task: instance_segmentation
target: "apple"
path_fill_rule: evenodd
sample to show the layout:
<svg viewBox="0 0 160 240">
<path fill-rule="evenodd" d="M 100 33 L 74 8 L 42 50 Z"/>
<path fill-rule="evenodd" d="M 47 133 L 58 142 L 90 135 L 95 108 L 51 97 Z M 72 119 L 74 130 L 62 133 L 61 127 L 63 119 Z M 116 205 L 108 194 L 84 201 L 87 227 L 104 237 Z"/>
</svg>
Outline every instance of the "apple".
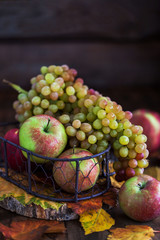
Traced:
<svg viewBox="0 0 160 240">
<path fill-rule="evenodd" d="M 121 208 L 126 215 L 131 218 L 137 221 L 143 222 L 152 220 L 157 217 L 160 216 L 160 182 L 154 178 L 148 175 L 138 175 L 140 176 L 135 176 L 127 180 L 122 186 L 119 192 L 119 203 Z"/>
<path fill-rule="evenodd" d="M 22 124 L 20 128 L 19 135 L 20 146 L 39 155 L 40 155 L 53 158 L 58 156 L 63 151 L 66 146 L 67 142 L 67 135 L 64 127 L 58 120 L 53 117 L 45 115 L 37 115 L 29 118 Z M 31 161 L 35 161 L 37 163 L 44 163 L 48 161 L 49 160 L 45 160 L 43 157 L 35 156 L 31 156 Z M 27 156 L 27 152 L 23 151 L 24 156 Z"/>
<path fill-rule="evenodd" d="M 27 160 L 23 155 L 21 151 L 18 147 L 11 145 L 13 144 L 7 143 L 6 146 L 7 159 L 8 163 L 8 167 L 17 171 L 21 171 L 20 172 L 25 170 L 25 165 Z M 5 139 L 10 141 L 18 146 L 19 146 L 19 129 L 17 128 L 13 128 L 6 132 L 5 136 L 4 137 Z M 4 144 L 3 142 L 1 146 L 2 150 L 2 157 L 4 160 Z"/>
<path fill-rule="evenodd" d="M 130 121 L 134 124 L 136 125 L 140 125 L 143 127 L 143 131 L 144 133 L 147 137 L 147 145 L 148 149 L 150 152 L 151 153 L 158 149 L 160 146 L 160 114 L 156 112 L 144 109 L 138 109 L 133 112 L 133 116 Z"/>
<path fill-rule="evenodd" d="M 76 192 L 75 191 L 76 173 L 76 161 L 56 161 L 53 166 L 53 176 L 56 182 L 61 188 L 67 192 L 72 193 Z M 79 162 L 78 183 L 78 192 L 84 191 L 89 189 L 93 187 L 96 182 L 99 175 L 100 169 L 98 161 L 96 158 L 89 158 L 91 159 L 84 160 L 80 160 Z M 73 148 L 75 149 L 69 149 L 62 153 L 59 157 L 61 159 L 69 159 L 82 158 L 93 155 L 92 153 L 85 149 L 77 148 Z"/>
</svg>

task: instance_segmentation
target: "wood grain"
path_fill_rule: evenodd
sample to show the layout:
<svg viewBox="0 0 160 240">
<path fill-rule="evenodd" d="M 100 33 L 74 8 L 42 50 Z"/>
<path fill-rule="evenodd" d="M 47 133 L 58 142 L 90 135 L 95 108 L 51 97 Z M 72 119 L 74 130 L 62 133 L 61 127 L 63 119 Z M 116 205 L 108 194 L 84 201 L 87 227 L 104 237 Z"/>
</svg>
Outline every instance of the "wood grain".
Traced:
<svg viewBox="0 0 160 240">
<path fill-rule="evenodd" d="M 102 38 L 116 40 L 123 40 L 125 39 L 134 40 L 146 38 L 159 34 L 160 28 L 159 21 L 160 23 L 160 16 L 158 10 L 160 9 L 160 5 L 158 0 L 149 1 L 149 0 L 134 1 L 116 0 L 111 1 L 107 0 L 76 0 L 78 1 L 70 0 L 53 1 L 47 0 L 45 2 L 40 0 L 28 1 L 24 0 L 20 1 L 1 1 L 0 8 L 0 14 L 1 18 L 0 25 L 0 38 L 5 39 L 9 38 L 16 39 L 20 37 L 25 38 L 36 38 L 45 37 L 58 39 L 58 40 L 66 38 L 71 39 L 89 39 L 87 38 L 93 39 Z"/>
</svg>

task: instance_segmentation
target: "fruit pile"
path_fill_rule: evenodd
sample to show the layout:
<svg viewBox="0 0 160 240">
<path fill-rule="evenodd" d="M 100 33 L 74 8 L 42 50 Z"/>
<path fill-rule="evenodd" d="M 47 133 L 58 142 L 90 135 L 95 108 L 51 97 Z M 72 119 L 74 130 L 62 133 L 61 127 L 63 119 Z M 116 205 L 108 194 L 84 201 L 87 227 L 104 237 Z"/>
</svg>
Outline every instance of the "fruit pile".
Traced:
<svg viewBox="0 0 160 240">
<path fill-rule="evenodd" d="M 19 91 L 18 100 L 14 101 L 13 106 L 16 112 L 15 118 L 22 124 L 27 119 L 35 115 L 48 115 L 53 117 L 60 121 L 65 128 L 66 133 L 68 137 L 68 143 L 70 147 L 76 146 L 89 151 L 94 154 L 104 151 L 110 143 L 118 160 L 114 162 L 114 168 L 116 172 L 116 179 L 119 181 L 125 180 L 136 175 L 140 175 L 149 164 L 147 158 L 149 154 L 146 143 L 147 139 L 146 135 L 143 134 L 143 129 L 141 126 L 132 124 L 130 120 L 133 114 L 129 111 L 124 111 L 120 105 L 113 101 L 108 97 L 102 96 L 99 92 L 89 88 L 84 82 L 82 78 L 77 77 L 77 71 L 65 65 L 59 66 L 51 65 L 47 67 L 42 65 L 41 69 L 41 73 L 30 80 L 31 88 L 29 91 L 25 91 L 18 86 L 10 83 L 13 87 Z"/>
</svg>

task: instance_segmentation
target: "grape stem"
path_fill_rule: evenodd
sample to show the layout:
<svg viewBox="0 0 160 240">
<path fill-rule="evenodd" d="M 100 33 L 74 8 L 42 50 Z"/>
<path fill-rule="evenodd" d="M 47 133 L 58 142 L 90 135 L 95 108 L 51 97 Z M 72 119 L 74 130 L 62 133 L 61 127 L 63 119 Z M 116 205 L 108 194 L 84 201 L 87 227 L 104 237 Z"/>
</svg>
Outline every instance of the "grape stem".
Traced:
<svg viewBox="0 0 160 240">
<path fill-rule="evenodd" d="M 73 148 L 73 155 L 75 153 L 75 149 L 76 145 L 74 145 Z"/>
<path fill-rule="evenodd" d="M 20 93 L 24 93 L 27 94 L 28 92 L 20 87 L 20 86 L 9 81 L 5 79 L 3 79 L 3 82 L 8 84 L 9 85 L 14 89 Z"/>
</svg>

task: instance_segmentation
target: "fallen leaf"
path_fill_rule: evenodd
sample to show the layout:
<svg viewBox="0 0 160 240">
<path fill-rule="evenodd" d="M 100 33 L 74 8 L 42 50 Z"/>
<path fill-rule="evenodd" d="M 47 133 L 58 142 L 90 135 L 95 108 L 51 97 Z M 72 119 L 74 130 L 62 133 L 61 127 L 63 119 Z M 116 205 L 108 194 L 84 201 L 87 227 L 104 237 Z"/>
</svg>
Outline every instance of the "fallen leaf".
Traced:
<svg viewBox="0 0 160 240">
<path fill-rule="evenodd" d="M 112 233 L 108 236 L 107 240 L 140 240 L 151 240 L 154 235 L 154 230 L 150 227 L 146 225 L 130 225 L 123 228 L 117 228 L 108 230 Z"/>
<path fill-rule="evenodd" d="M 112 207 L 115 207 L 117 204 L 117 198 L 118 194 L 116 189 L 112 188 L 110 188 L 105 194 L 101 195 L 101 196 L 86 200 L 83 200 L 76 203 L 67 203 L 68 208 L 71 208 L 75 213 L 79 215 L 85 212 L 90 210 L 94 210 L 101 209 L 102 207 L 102 203 L 104 203 Z"/>
<path fill-rule="evenodd" d="M 32 195 L 27 193 L 27 192 L 15 185 L 9 182 L 1 177 L 0 178 L 0 190 L 1 188 L 0 195 L 0 201 L 2 201 L 6 198 L 11 196 L 18 200 L 20 203 L 24 205 L 28 205 L 32 203 L 37 204 L 35 205 L 40 205 L 43 209 L 50 208 L 58 210 L 63 204 L 63 203 L 51 201 L 36 197 Z"/>
<path fill-rule="evenodd" d="M 159 181 L 160 181 L 160 167 L 155 166 L 157 167 L 153 166 L 155 167 L 150 167 L 145 169 L 144 172 L 144 174 L 146 174 L 155 178 Z"/>
<path fill-rule="evenodd" d="M 102 209 L 94 210 L 90 210 L 80 215 L 80 221 L 85 232 L 85 235 L 90 234 L 94 232 L 97 232 L 104 231 L 111 228 L 111 226 L 115 224 L 115 221 L 104 209 L 100 208 Z"/>
<path fill-rule="evenodd" d="M 0 223 L 0 230 L 4 236 L 5 237 L 8 239 L 21 240 L 26 240 L 30 239 L 34 240 L 40 239 L 44 233 L 62 233 L 66 231 L 65 227 L 63 222 L 54 221 L 40 220 L 26 220 L 22 221 L 14 221 L 12 222 L 10 227 L 8 227 Z"/>
</svg>

